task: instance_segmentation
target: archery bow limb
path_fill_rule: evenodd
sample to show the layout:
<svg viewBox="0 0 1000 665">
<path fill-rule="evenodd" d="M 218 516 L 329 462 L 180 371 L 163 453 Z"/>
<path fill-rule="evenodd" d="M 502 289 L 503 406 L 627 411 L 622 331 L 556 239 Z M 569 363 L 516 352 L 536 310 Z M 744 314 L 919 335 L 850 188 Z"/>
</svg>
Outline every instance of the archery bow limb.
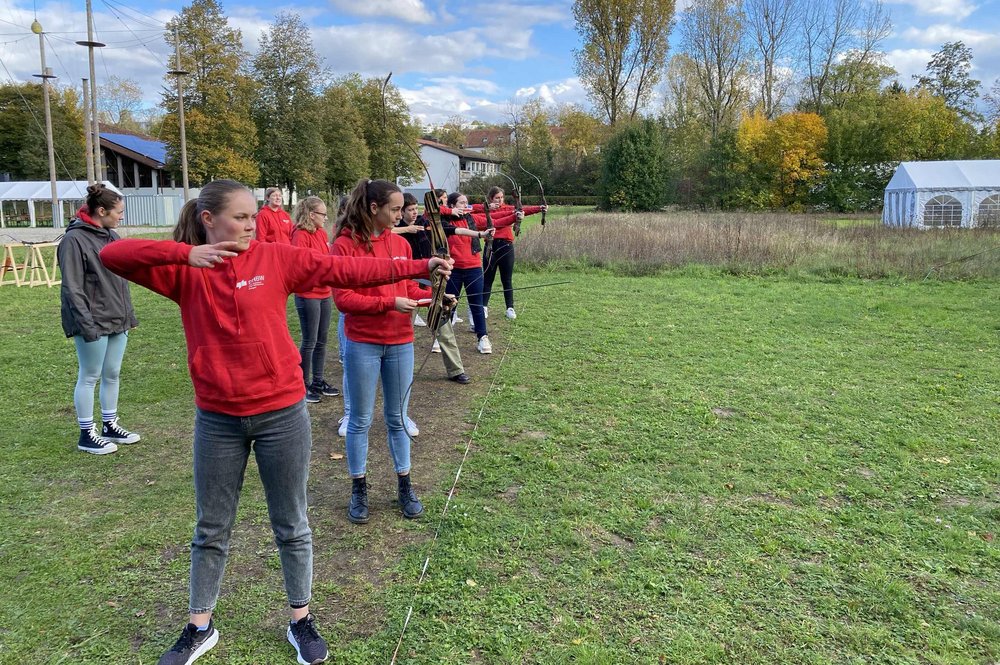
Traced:
<svg viewBox="0 0 1000 665">
<path fill-rule="evenodd" d="M 541 179 L 533 173 L 525 169 L 519 161 L 518 166 L 521 171 L 530 176 L 536 181 L 539 187 L 542 204 L 546 208 L 542 210 L 541 225 L 544 228 L 546 221 L 546 215 L 547 203 Z"/>
<path fill-rule="evenodd" d="M 499 174 L 508 180 L 511 184 L 512 188 L 511 192 L 514 198 L 515 213 L 521 213 L 523 209 L 520 189 L 515 180 L 505 173 L 498 171 Z M 519 236 L 520 233 L 521 219 L 516 219 L 513 225 L 513 232 L 515 236 Z"/>
<path fill-rule="evenodd" d="M 485 238 L 484 242 L 483 259 L 484 271 L 486 271 L 491 263 L 493 250 L 493 234 L 488 234 Z M 490 207 L 491 203 L 488 197 L 484 197 L 484 210 L 486 226 L 487 231 L 495 228 L 492 218 Z"/>
<path fill-rule="evenodd" d="M 430 189 L 424 198 L 425 214 L 429 222 L 432 246 L 432 255 L 439 258 L 450 259 L 448 240 L 442 225 L 436 191 L 430 171 L 418 152 L 400 131 L 398 138 L 414 156 L 425 172 Z M 432 298 L 428 310 L 428 325 L 434 335 L 449 318 L 456 301 L 446 297 L 447 279 L 436 268 L 431 277 Z M 386 91 L 392 75 L 391 71 L 382 83 L 382 96 L 383 128 L 387 125 Z"/>
</svg>

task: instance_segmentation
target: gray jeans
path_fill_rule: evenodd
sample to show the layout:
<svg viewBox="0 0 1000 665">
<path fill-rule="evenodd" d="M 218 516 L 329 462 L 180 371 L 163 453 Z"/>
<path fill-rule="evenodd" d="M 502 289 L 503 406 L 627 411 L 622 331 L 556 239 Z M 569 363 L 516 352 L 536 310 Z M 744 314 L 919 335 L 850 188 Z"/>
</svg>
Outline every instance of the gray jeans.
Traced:
<svg viewBox="0 0 1000 665">
<path fill-rule="evenodd" d="M 196 410 L 193 453 L 197 522 L 192 543 L 189 612 L 205 613 L 213 610 L 218 597 L 229 549 L 229 544 L 249 454 L 253 451 L 265 493 L 272 528 L 278 548 L 289 604 L 298 608 L 308 604 L 311 596 L 312 570 L 312 539 L 307 517 L 307 486 L 311 446 L 311 423 L 303 400 L 293 406 L 257 415 L 242 417 Z"/>
</svg>

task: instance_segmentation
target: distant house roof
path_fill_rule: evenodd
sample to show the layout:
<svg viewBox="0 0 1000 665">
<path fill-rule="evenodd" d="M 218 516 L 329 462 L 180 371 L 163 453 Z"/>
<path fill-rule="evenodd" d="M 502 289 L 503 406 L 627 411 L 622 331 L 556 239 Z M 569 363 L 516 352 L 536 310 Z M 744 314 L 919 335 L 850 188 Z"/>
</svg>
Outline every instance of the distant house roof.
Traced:
<svg viewBox="0 0 1000 665">
<path fill-rule="evenodd" d="M 464 148 L 482 148 L 499 145 L 509 145 L 511 138 L 511 130 L 508 128 L 491 128 L 487 129 L 475 129 L 470 131 L 465 139 Z"/>
<path fill-rule="evenodd" d="M 457 148 L 433 141 L 425 139 L 418 139 L 418 143 L 423 146 L 431 147 L 463 158 L 483 162 L 502 163 L 502 160 L 491 158 L 486 156 L 481 153 L 465 149 Z"/>
<path fill-rule="evenodd" d="M 980 189 L 1000 189 L 1000 160 L 965 160 L 955 161 L 901 162 L 887 186 L 886 191 L 922 189 L 950 189 L 957 190 Z"/>
<path fill-rule="evenodd" d="M 151 137 L 128 133 L 123 133 L 115 129 L 114 131 L 101 131 L 100 135 L 102 144 L 109 149 L 119 152 L 153 168 L 162 169 L 166 163 L 166 143 Z"/>
</svg>

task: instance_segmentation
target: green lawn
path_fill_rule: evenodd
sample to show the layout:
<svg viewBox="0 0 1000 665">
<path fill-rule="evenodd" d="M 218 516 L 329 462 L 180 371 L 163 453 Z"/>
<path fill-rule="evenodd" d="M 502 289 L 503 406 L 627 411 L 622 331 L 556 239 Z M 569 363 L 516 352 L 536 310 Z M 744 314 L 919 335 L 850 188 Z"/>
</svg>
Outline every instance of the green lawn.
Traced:
<svg viewBox="0 0 1000 665">
<path fill-rule="evenodd" d="M 473 393 L 412 413 L 418 421 L 444 411 L 449 433 L 424 432 L 414 450 L 415 471 L 434 481 L 422 489 L 428 518 L 410 524 L 386 513 L 362 530 L 342 518 L 346 473 L 330 470 L 331 432 L 317 425 L 311 515 L 317 543 L 316 612 L 338 663 L 389 662 L 411 603 L 414 611 L 400 649 L 400 663 L 992 663 L 1000 660 L 1000 373 L 1000 286 L 995 282 L 917 282 L 735 277 L 693 268 L 655 277 L 625 278 L 598 271 L 521 271 L 518 285 L 570 279 L 573 284 L 521 292 L 515 323 L 489 319 L 496 353 L 482 362 Z M 193 406 L 176 306 L 137 287 L 132 290 L 142 324 L 130 339 L 123 375 L 123 412 L 147 440 L 104 459 L 76 452 L 71 394 L 76 358 L 58 326 L 58 290 L 0 288 L 4 460 L 0 470 L 0 663 L 153 663 L 176 636 L 185 615 L 188 553 L 193 517 L 189 447 Z M 223 641 L 198 663 L 294 663 L 280 624 L 283 593 L 261 492 L 251 468 L 218 617 Z M 484 397 L 485 409 L 446 518 L 439 517 Z M 432 396 L 443 384 L 434 358 L 413 389 Z M 432 555 L 424 583 L 416 585 L 426 555 Z M 489 397 L 487 374 L 497 377 Z"/>
</svg>

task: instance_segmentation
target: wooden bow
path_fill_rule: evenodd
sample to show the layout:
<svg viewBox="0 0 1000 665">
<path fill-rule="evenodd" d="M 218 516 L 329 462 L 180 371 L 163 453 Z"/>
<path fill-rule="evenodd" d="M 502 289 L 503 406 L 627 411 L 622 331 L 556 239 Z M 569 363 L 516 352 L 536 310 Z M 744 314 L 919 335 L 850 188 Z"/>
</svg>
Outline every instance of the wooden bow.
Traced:
<svg viewBox="0 0 1000 665">
<path fill-rule="evenodd" d="M 457 301 L 448 297 L 446 291 L 447 279 L 436 269 L 432 277 L 432 296 L 428 311 L 427 323 L 432 333 L 436 333 L 450 318 Z M 431 188 L 424 196 L 425 215 L 428 220 L 432 246 L 432 252 L 434 256 L 446 259 L 450 258 L 448 240 L 442 224 L 438 200 L 428 171 L 428 178 Z"/>
</svg>

